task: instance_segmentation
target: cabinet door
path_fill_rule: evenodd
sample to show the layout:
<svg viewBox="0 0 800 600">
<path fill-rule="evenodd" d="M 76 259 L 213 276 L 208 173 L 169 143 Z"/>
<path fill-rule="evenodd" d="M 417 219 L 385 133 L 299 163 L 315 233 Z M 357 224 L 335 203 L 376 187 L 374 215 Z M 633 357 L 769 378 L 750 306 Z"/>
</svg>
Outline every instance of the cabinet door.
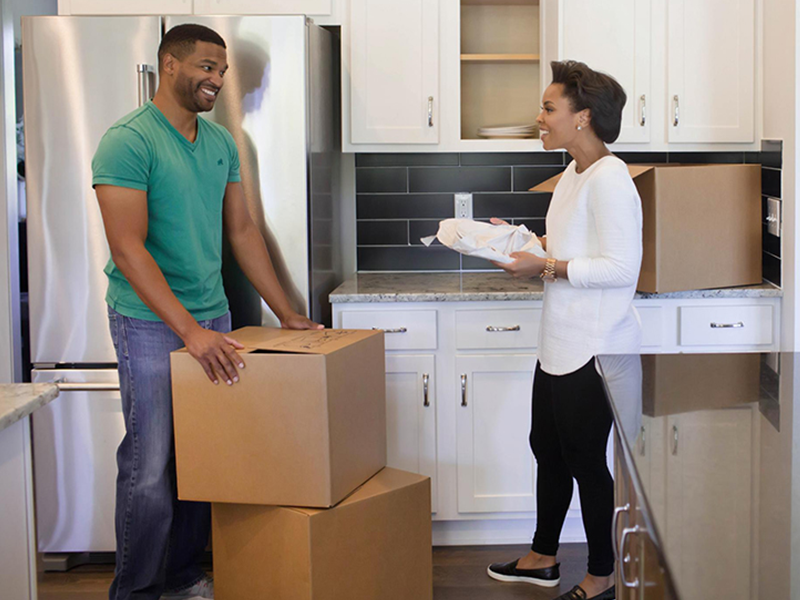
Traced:
<svg viewBox="0 0 800 600">
<path fill-rule="evenodd" d="M 435 365 L 434 356 L 430 355 L 413 356 L 387 355 L 386 359 L 387 445 L 387 466 L 421 474 L 431 478 L 432 512 L 436 512 L 437 493 L 436 446 L 436 404 Z"/>
<path fill-rule="evenodd" d="M 525 355 L 463 356 L 456 357 L 458 399 L 457 404 L 457 450 L 458 512 L 465 513 L 535 511 L 534 478 L 534 460 L 528 443 L 531 420 L 531 400 L 533 376 L 536 359 L 534 354 Z"/>
<path fill-rule="evenodd" d="M 438 105 L 439 53 L 438 0 L 352 0 L 350 7 L 350 81 L 351 143 L 438 143 Z"/>
<path fill-rule="evenodd" d="M 587 63 L 591 68 L 610 74 L 618 80 L 627 93 L 627 101 L 623 111 L 621 132 L 617 141 L 621 143 L 641 143 L 650 141 L 650 115 L 648 111 L 651 72 L 650 61 L 651 31 L 650 20 L 652 0 L 618 0 L 614 2 L 598 2 L 594 0 L 563 0 L 563 10 L 561 22 L 561 58 L 576 60 Z"/>
<path fill-rule="evenodd" d="M 669 0 L 668 5 L 668 74 L 667 89 L 669 104 L 668 142 L 752 142 L 754 138 L 754 114 L 755 0 Z"/>
<path fill-rule="evenodd" d="M 722 410 L 687 413 L 670 417 L 666 423 L 666 457 L 667 473 L 665 489 L 667 498 L 665 537 L 674 577 L 683 598 L 727 598 L 744 600 L 751 597 L 751 553 L 753 529 L 752 507 L 753 449 L 752 409 L 747 407 Z M 720 539 L 726 539 L 724 546 L 719 543 Z"/>
<path fill-rule="evenodd" d="M 301 14 L 308 15 L 329 15 L 332 11 L 332 0 L 194 0 L 194 14 L 221 15 L 280 15 L 284 14 L 295 15 Z"/>
<path fill-rule="evenodd" d="M 59 14 L 66 15 L 135 15 L 192 14 L 192 0 L 65 0 L 60 0 L 59 5 Z"/>
</svg>

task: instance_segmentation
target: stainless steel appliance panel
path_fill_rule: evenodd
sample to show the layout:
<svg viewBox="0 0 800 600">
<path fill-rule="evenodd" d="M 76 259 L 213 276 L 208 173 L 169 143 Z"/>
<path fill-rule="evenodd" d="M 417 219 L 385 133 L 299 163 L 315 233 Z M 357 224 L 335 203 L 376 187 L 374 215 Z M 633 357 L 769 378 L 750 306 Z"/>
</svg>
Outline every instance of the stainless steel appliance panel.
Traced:
<svg viewBox="0 0 800 600">
<path fill-rule="evenodd" d="M 309 315 L 309 238 L 308 181 L 307 77 L 306 18 L 301 16 L 263 16 L 229 17 L 165 16 L 165 31 L 181 23 L 198 23 L 214 29 L 226 41 L 229 69 L 214 109 L 203 116 L 226 127 L 234 137 L 239 151 L 243 185 L 249 209 L 265 240 L 280 280 L 296 311 Z M 228 256 L 224 272 L 226 289 L 234 317 L 234 326 L 260 323 L 266 326 L 279 326 L 278 320 L 260 300 L 253 289 Z M 241 313 L 249 314 L 249 323 L 241 321 Z"/>
<path fill-rule="evenodd" d="M 91 161 L 101 137 L 110 126 L 139 105 L 140 80 L 149 76 L 136 70 L 138 65 L 156 66 L 160 29 L 160 17 L 58 17 L 23 17 L 23 62 L 28 214 L 27 220 L 30 293 L 31 353 L 32 363 L 116 363 L 105 312 L 106 277 L 103 272 L 109 253 L 97 200 L 91 185 Z"/>
<path fill-rule="evenodd" d="M 61 380 L 67 382 L 56 401 L 33 414 L 33 449 L 38 547 L 39 552 L 113 552 L 115 548 L 114 515 L 116 476 L 116 450 L 125 433 L 120 399 L 118 375 L 115 369 L 90 370 L 33 370 L 33 383 L 50 383 Z"/>
</svg>

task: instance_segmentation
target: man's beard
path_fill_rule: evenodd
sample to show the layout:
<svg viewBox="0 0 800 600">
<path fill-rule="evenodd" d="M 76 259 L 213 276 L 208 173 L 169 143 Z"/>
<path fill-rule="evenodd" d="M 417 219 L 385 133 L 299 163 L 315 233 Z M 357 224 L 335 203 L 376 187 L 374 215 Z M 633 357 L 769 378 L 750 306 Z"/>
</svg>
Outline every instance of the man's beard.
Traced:
<svg viewBox="0 0 800 600">
<path fill-rule="evenodd" d="M 197 96 L 200 86 L 195 84 L 188 78 L 180 76 L 176 86 L 177 97 L 181 105 L 189 111 L 197 113 L 210 111 L 213 107 L 213 103 L 209 109 L 200 104 Z"/>
</svg>

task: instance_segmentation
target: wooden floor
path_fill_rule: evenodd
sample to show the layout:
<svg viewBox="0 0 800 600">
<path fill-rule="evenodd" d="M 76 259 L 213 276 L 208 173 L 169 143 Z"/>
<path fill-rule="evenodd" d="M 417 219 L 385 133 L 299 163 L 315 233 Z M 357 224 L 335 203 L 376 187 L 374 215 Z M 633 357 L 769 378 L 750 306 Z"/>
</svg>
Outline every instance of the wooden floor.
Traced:
<svg viewBox="0 0 800 600">
<path fill-rule="evenodd" d="M 500 583 L 489 578 L 486 574 L 486 567 L 493 562 L 503 562 L 515 559 L 529 550 L 527 546 L 436 547 L 433 554 L 434 600 L 509 600 L 513 599 L 542 600 L 552 599 L 580 582 L 585 572 L 587 550 L 585 544 L 563 544 L 559 552 L 559 559 L 561 563 L 561 588 L 543 588 L 527 584 Z M 108 587 L 113 576 L 113 565 L 87 565 L 75 568 L 65 573 L 44 573 L 39 583 L 39 600 L 106 600 Z"/>
</svg>

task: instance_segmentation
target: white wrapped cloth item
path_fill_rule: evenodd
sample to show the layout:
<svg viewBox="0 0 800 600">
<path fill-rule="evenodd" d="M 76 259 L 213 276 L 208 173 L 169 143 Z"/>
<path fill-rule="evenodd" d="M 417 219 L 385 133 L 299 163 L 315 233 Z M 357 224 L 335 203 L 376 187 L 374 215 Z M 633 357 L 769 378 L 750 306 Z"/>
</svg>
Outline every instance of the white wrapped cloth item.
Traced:
<svg viewBox="0 0 800 600">
<path fill-rule="evenodd" d="M 548 256 L 538 238 L 523 225 L 494 225 L 469 219 L 454 219 L 441 220 L 437 235 L 421 238 L 422 243 L 428 246 L 436 239 L 446 246 L 462 254 L 506 264 L 515 261 L 509 256 L 515 252 L 528 252 L 544 258 Z"/>
</svg>

